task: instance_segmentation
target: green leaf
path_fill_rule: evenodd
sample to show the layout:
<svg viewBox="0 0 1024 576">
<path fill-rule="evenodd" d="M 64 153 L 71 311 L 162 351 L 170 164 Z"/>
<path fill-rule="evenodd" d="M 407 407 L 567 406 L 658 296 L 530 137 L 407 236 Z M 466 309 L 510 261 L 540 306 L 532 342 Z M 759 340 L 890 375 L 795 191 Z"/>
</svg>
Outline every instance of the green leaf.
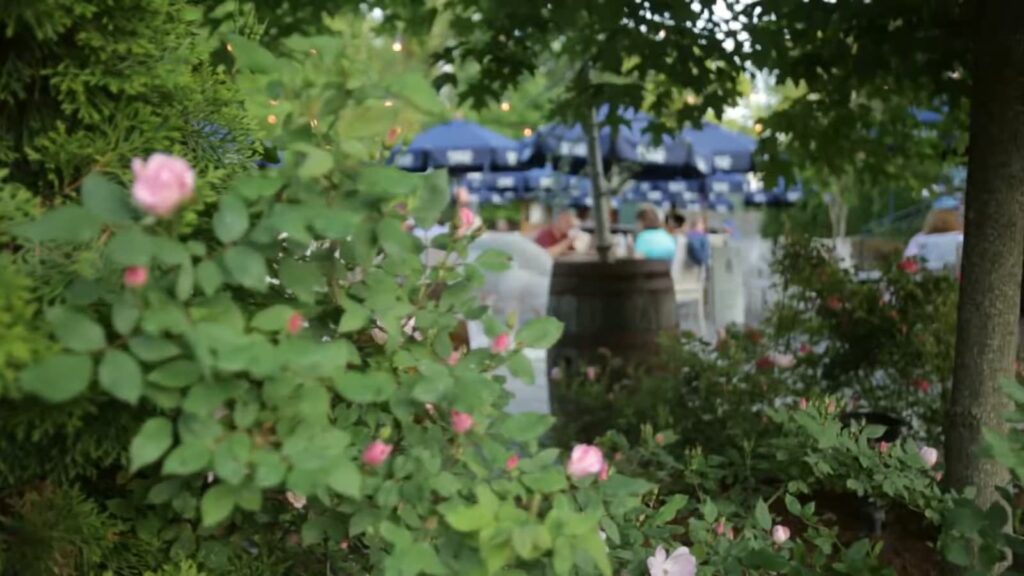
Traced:
<svg viewBox="0 0 1024 576">
<path fill-rule="evenodd" d="M 110 223 L 117 223 L 131 221 L 133 217 L 133 212 L 130 204 L 128 192 L 100 173 L 92 172 L 83 179 L 81 190 L 82 204 L 87 210 L 104 221 Z"/>
<path fill-rule="evenodd" d="M 568 483 L 564 471 L 559 468 L 548 468 L 541 471 L 521 475 L 521 480 L 529 489 L 539 492 L 548 494 L 562 492 L 568 488 Z"/>
<path fill-rule="evenodd" d="M 214 471 L 218 477 L 228 483 L 237 485 L 245 478 L 252 450 L 252 444 L 249 436 L 241 432 L 234 432 L 218 445 L 214 455 Z"/>
<path fill-rule="evenodd" d="M 317 178 L 330 172 L 334 165 L 334 159 L 330 152 L 307 144 L 300 149 L 305 153 L 305 157 L 300 165 L 297 172 L 300 178 L 307 179 Z"/>
<path fill-rule="evenodd" d="M 434 87 L 424 75 L 413 73 L 404 73 L 389 79 L 387 83 L 387 91 L 421 112 L 430 115 L 442 114 L 445 109 Z"/>
<path fill-rule="evenodd" d="M 342 302 L 344 312 L 339 322 L 337 330 L 339 334 L 350 333 L 361 329 L 369 323 L 372 315 L 369 309 L 358 303 L 347 299 Z"/>
<path fill-rule="evenodd" d="M 145 362 L 160 362 L 174 357 L 181 353 L 181 349 L 179 345 L 168 339 L 146 335 L 141 335 L 129 339 L 128 344 L 130 350 L 136 357 Z"/>
<path fill-rule="evenodd" d="M 454 385 L 454 380 L 447 371 L 439 372 L 425 373 L 416 379 L 412 392 L 412 397 L 419 402 L 438 402 L 451 390 Z"/>
<path fill-rule="evenodd" d="M 327 479 L 327 483 L 330 488 L 341 495 L 355 499 L 361 497 L 362 483 L 362 476 L 357 466 L 353 463 L 346 460 L 342 460 L 333 465 L 328 473 Z"/>
<path fill-rule="evenodd" d="M 174 448 L 164 459 L 161 473 L 166 476 L 183 476 L 197 473 L 206 469 L 210 461 L 211 453 L 208 447 L 199 442 L 185 442 Z"/>
<path fill-rule="evenodd" d="M 40 218 L 35 221 L 13 227 L 12 232 L 17 235 L 37 242 L 56 241 L 83 243 L 95 239 L 102 229 L 102 221 L 95 215 L 81 206 L 73 205 L 67 205 L 45 212 Z"/>
<path fill-rule="evenodd" d="M 314 264 L 285 258 L 279 265 L 279 277 L 284 286 L 294 294 L 301 301 L 309 303 L 315 302 L 317 291 L 324 287 L 324 278 L 318 267 Z"/>
<path fill-rule="evenodd" d="M 279 176 L 273 173 L 268 173 L 264 172 L 259 174 L 244 174 L 240 176 L 231 184 L 229 193 L 250 201 L 252 201 L 271 196 L 281 188 L 282 182 Z"/>
<path fill-rule="evenodd" d="M 199 366 L 194 361 L 183 359 L 168 362 L 158 367 L 148 375 L 148 380 L 162 387 L 173 389 L 178 389 L 187 387 L 199 380 L 201 373 Z"/>
<path fill-rule="evenodd" d="M 384 372 L 372 372 L 368 373 L 347 373 L 336 379 L 334 386 L 338 393 L 351 402 L 362 404 L 367 403 L 384 402 L 391 398 L 396 386 L 394 379 L 391 374 Z"/>
<path fill-rule="evenodd" d="M 790 514 L 797 517 L 802 517 L 802 508 L 798 500 L 790 494 L 786 494 L 785 499 L 785 504 Z"/>
<path fill-rule="evenodd" d="M 228 39 L 232 53 L 239 68 L 256 73 L 268 73 L 273 72 L 278 68 L 277 61 L 273 54 L 253 40 L 236 34 L 229 34 Z"/>
<path fill-rule="evenodd" d="M 772 518 L 767 506 L 763 500 L 759 499 L 755 507 L 755 520 L 760 528 L 766 531 L 772 529 Z"/>
<path fill-rule="evenodd" d="M 251 327 L 257 330 L 268 332 L 279 332 L 287 329 L 289 319 L 296 311 L 288 306 L 279 304 L 271 306 L 260 311 L 252 318 Z"/>
<path fill-rule="evenodd" d="M 201 501 L 200 506 L 203 526 L 213 526 L 221 522 L 229 516 L 235 504 L 235 492 L 234 488 L 226 484 L 217 484 L 206 491 Z"/>
<path fill-rule="evenodd" d="M 501 422 L 496 430 L 514 442 L 523 443 L 539 439 L 554 423 L 554 418 L 546 414 L 524 412 L 509 416 Z"/>
<path fill-rule="evenodd" d="M 183 302 L 187 300 L 192 296 L 194 288 L 195 280 L 194 268 L 191 261 L 187 261 L 180 267 L 175 286 L 175 296 L 178 300 Z"/>
<path fill-rule="evenodd" d="M 267 269 L 264 257 L 258 251 L 246 246 L 232 246 L 226 250 L 223 256 L 226 268 L 236 282 L 242 286 L 260 292 L 267 290 Z"/>
<path fill-rule="evenodd" d="M 136 326 L 141 315 L 141 311 L 135 302 L 131 298 L 125 297 L 119 299 L 112 305 L 111 314 L 111 322 L 115 330 L 122 335 L 127 335 L 131 333 Z"/>
<path fill-rule="evenodd" d="M 742 560 L 744 565 L 755 570 L 761 570 L 771 572 L 783 572 L 789 567 L 789 563 L 785 557 L 762 548 L 763 549 L 755 549 L 747 553 Z"/>
<path fill-rule="evenodd" d="M 113 263 L 122 266 L 149 266 L 153 257 L 154 249 L 154 244 L 151 238 L 135 226 L 114 235 L 108 244 L 106 250 L 106 254 Z"/>
<path fill-rule="evenodd" d="M 162 417 L 153 417 L 146 421 L 130 443 L 129 452 L 131 466 L 129 470 L 133 472 L 158 460 L 171 446 L 173 439 L 173 425 L 169 419 Z"/>
<path fill-rule="evenodd" d="M 473 263 L 482 269 L 491 272 L 501 272 L 509 269 L 511 262 L 511 256 L 508 254 L 499 250 L 492 249 L 488 249 L 479 254 Z"/>
<path fill-rule="evenodd" d="M 247 207 L 241 199 L 232 195 L 222 197 L 218 209 L 213 218 L 214 233 L 222 243 L 227 244 L 235 242 L 243 237 L 250 225 L 249 215 Z"/>
<path fill-rule="evenodd" d="M 48 310 L 46 316 L 57 338 L 67 349 L 78 352 L 94 352 L 106 347 L 106 339 L 102 327 L 88 316 L 63 307 L 56 307 Z"/>
<path fill-rule="evenodd" d="M 246 484 L 238 487 L 236 493 L 236 503 L 242 509 L 251 512 L 258 512 L 262 506 L 263 495 L 261 490 L 257 487 L 250 484 Z"/>
<path fill-rule="evenodd" d="M 442 213 L 450 200 L 451 194 L 448 181 L 448 176 L 442 171 L 435 171 L 421 177 L 422 189 L 415 197 L 411 212 L 416 223 L 420 226 L 426 228 L 438 222 Z"/>
<path fill-rule="evenodd" d="M 275 452 L 264 449 L 259 449 L 254 452 L 252 456 L 252 462 L 254 466 L 254 481 L 257 486 L 264 489 L 277 486 L 284 480 L 287 470 L 286 462 Z"/>
<path fill-rule="evenodd" d="M 530 320 L 523 325 L 516 334 L 516 343 L 528 348 L 547 349 L 554 345 L 562 335 L 564 328 L 563 323 L 556 319 L 551 317 L 539 317 Z"/>
<path fill-rule="evenodd" d="M 47 358 L 35 365 L 22 371 L 19 378 L 20 387 L 25 391 L 33 394 L 51 402 L 62 402 L 72 399 L 86 390 L 92 377 L 93 363 L 91 357 L 85 355 L 71 354 L 58 354 Z"/>
<path fill-rule="evenodd" d="M 528 358 L 520 351 L 509 356 L 507 364 L 509 372 L 513 377 L 521 380 L 528 384 L 534 384 L 535 378 L 534 367 Z"/>
<path fill-rule="evenodd" d="M 100 387 L 116 398 L 133 405 L 137 403 L 142 393 L 143 387 L 143 375 L 142 370 L 135 358 L 121 350 L 111 349 L 105 354 L 98 368 L 98 379 Z"/>
<path fill-rule="evenodd" d="M 208 260 L 204 260 L 196 267 L 196 280 L 201 290 L 208 296 L 214 295 L 223 283 L 224 278 L 220 268 L 214 261 Z"/>
</svg>

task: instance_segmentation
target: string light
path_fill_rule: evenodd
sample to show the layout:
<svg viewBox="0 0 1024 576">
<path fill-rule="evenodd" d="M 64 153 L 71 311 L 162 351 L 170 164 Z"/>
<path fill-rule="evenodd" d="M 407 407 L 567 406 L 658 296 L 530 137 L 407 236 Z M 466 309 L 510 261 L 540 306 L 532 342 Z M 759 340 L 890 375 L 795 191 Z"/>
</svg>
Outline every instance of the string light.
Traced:
<svg viewBox="0 0 1024 576">
<path fill-rule="evenodd" d="M 658 33 L 656 38 L 660 40 L 665 38 L 667 34 L 667 33 L 665 29 L 661 29 Z"/>
<path fill-rule="evenodd" d="M 316 128 L 318 125 L 318 119 L 314 118 L 311 118 L 309 122 L 311 128 Z"/>
<path fill-rule="evenodd" d="M 314 48 L 310 48 L 308 52 L 309 52 L 310 55 L 314 55 L 314 56 L 318 54 L 317 50 Z"/>
<path fill-rule="evenodd" d="M 392 107 L 393 105 L 393 101 L 390 99 L 386 99 L 384 102 L 384 106 L 387 107 Z"/>
<path fill-rule="evenodd" d="M 279 100 L 275 99 L 271 99 L 268 101 L 270 106 L 276 106 L 279 104 Z"/>
<path fill-rule="evenodd" d="M 276 125 L 278 121 L 277 115 L 271 114 L 269 115 L 268 115 L 266 119 L 268 124 L 272 125 Z"/>
<path fill-rule="evenodd" d="M 534 131 L 530 128 L 528 127 L 523 129 L 523 135 L 526 137 L 532 136 L 533 132 Z"/>
<path fill-rule="evenodd" d="M 753 127 L 754 130 L 756 134 L 760 134 L 764 129 L 764 125 L 760 122 L 756 122 Z"/>
<path fill-rule="evenodd" d="M 392 51 L 398 53 L 396 52 L 401 52 L 403 49 L 403 45 L 401 41 L 400 40 L 396 40 L 392 43 L 391 47 Z"/>
<path fill-rule="evenodd" d="M 501 111 L 506 112 L 510 110 L 511 106 L 509 102 L 505 101 L 501 102 L 500 107 Z"/>
<path fill-rule="evenodd" d="M 232 44 L 228 43 L 226 45 L 226 49 L 229 53 L 233 53 L 233 48 Z"/>
</svg>

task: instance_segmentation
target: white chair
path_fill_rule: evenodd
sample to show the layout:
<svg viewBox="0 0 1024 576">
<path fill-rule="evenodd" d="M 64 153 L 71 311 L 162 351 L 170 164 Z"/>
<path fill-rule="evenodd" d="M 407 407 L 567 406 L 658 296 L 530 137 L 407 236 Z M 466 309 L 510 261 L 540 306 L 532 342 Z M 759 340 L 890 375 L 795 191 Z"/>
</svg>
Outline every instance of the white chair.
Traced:
<svg viewBox="0 0 1024 576">
<path fill-rule="evenodd" d="M 679 319 L 680 328 L 684 325 L 683 311 L 689 308 L 693 308 L 696 315 L 697 332 L 701 336 L 707 336 L 705 301 L 705 286 L 706 274 L 705 267 L 693 265 L 687 258 L 687 238 L 682 235 L 677 235 L 677 244 L 671 270 Z"/>
</svg>

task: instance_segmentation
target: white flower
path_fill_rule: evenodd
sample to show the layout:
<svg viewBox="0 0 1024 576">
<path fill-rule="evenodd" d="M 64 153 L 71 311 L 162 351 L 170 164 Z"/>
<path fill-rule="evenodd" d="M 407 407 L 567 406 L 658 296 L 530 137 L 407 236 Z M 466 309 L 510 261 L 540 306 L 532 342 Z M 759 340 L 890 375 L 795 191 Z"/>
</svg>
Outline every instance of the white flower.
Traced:
<svg viewBox="0 0 1024 576">
<path fill-rule="evenodd" d="M 300 510 L 304 508 L 306 504 L 307 500 L 305 496 L 301 494 L 291 491 L 287 491 L 285 495 L 287 500 L 295 509 Z"/>
<path fill-rule="evenodd" d="M 929 468 L 931 468 L 935 466 L 939 458 L 939 453 L 937 449 L 929 446 L 924 446 L 919 450 L 919 455 L 923 463 Z"/>
<path fill-rule="evenodd" d="M 778 545 L 782 545 L 789 540 L 791 533 L 787 526 L 779 525 L 775 525 L 771 531 L 771 536 L 774 543 Z"/>
<path fill-rule="evenodd" d="M 695 558 L 686 547 L 678 547 L 669 557 L 663 547 L 659 546 L 656 551 L 655 555 L 647 559 L 647 564 L 650 576 L 695 576 L 697 571 L 697 563 Z"/>
<path fill-rule="evenodd" d="M 768 355 L 772 362 L 776 367 L 785 369 L 792 368 L 796 363 L 796 359 L 792 354 L 772 352 Z"/>
</svg>

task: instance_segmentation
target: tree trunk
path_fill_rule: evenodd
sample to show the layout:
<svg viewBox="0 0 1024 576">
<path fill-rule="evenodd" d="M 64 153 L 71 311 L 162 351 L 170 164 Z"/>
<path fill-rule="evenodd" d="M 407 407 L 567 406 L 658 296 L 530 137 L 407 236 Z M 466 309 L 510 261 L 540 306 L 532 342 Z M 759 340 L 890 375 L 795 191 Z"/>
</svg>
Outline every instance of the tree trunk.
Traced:
<svg viewBox="0 0 1024 576">
<path fill-rule="evenodd" d="M 1024 3 L 1017 0 L 982 0 L 976 3 L 969 164 L 963 255 L 953 387 L 946 423 L 946 477 L 951 487 L 959 490 L 972 485 L 977 488 L 976 502 L 984 508 L 997 500 L 996 487 L 1007 482 L 1009 472 L 995 461 L 981 457 L 978 449 L 983 429 L 1006 430 L 1002 415 L 1008 404 L 998 385 L 1001 379 L 1013 377 L 1017 338 L 1024 245 Z"/>
<path fill-rule="evenodd" d="M 588 120 L 585 124 L 586 132 L 587 152 L 594 205 L 596 248 L 600 262 L 609 262 L 611 254 L 610 208 L 603 167 L 603 161 L 600 144 L 600 128 L 598 121 L 596 109 L 589 111 Z"/>
</svg>

